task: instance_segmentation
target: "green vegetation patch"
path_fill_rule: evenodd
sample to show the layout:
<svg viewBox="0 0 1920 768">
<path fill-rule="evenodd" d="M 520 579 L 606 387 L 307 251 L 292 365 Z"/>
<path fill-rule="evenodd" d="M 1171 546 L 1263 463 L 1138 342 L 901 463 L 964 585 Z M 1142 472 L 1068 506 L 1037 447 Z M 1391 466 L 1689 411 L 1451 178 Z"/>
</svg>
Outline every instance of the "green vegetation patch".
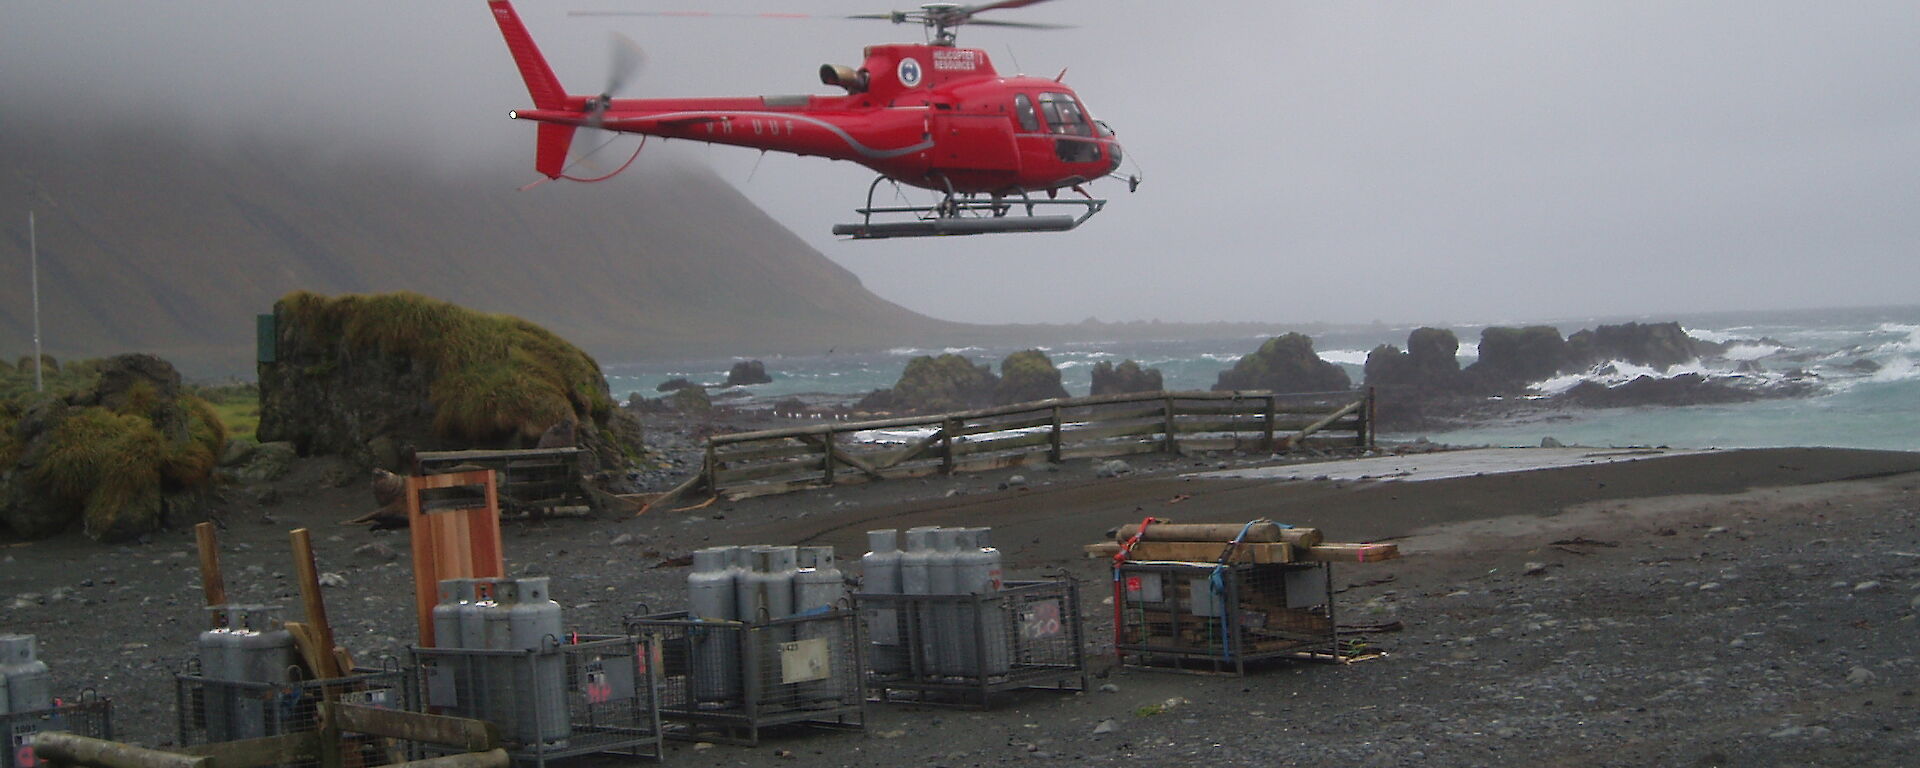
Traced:
<svg viewBox="0 0 1920 768">
<path fill-rule="evenodd" d="M 435 431 L 445 438 L 484 442 L 515 433 L 532 440 L 554 423 L 573 413 L 603 422 L 616 405 L 606 393 L 600 367 L 592 357 L 544 328 L 517 317 L 479 312 L 410 292 L 332 297 L 297 291 L 281 299 L 280 310 L 301 334 L 320 339 L 338 339 L 334 355 L 351 355 L 354 350 L 371 349 L 383 355 L 408 358 L 428 367 Z M 338 363 L 330 359 L 320 367 L 330 368 Z"/>
</svg>

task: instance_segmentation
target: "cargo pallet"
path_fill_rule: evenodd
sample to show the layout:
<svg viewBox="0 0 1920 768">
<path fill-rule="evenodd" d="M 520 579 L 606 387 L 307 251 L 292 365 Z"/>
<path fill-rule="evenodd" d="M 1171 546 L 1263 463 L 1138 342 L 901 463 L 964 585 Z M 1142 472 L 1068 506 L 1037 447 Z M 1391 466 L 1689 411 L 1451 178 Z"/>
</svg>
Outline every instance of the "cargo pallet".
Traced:
<svg viewBox="0 0 1920 768">
<path fill-rule="evenodd" d="M 759 622 L 705 621 L 683 612 L 655 614 L 628 621 L 628 632 L 660 637 L 661 718 L 668 723 L 667 738 L 758 745 L 764 730 L 780 726 L 799 726 L 835 730 L 861 731 L 865 728 L 867 702 L 861 684 L 861 636 L 854 612 L 837 610 Z"/>
<path fill-rule="evenodd" d="M 1008 582 L 1000 591 L 980 594 L 936 595 L 861 593 L 853 598 L 868 630 L 866 683 L 872 701 L 975 708 L 988 708 L 996 695 L 1019 689 L 1086 691 L 1088 677 L 1078 605 L 1078 587 L 1072 580 Z"/>
<path fill-rule="evenodd" d="M 1278 659 L 1344 661 L 1353 658 L 1352 650 L 1341 642 L 1335 619 L 1331 565 L 1324 563 L 1298 564 L 1226 564 L 1124 560 L 1113 565 L 1116 655 L 1123 666 L 1245 675 L 1250 665 Z"/>
</svg>

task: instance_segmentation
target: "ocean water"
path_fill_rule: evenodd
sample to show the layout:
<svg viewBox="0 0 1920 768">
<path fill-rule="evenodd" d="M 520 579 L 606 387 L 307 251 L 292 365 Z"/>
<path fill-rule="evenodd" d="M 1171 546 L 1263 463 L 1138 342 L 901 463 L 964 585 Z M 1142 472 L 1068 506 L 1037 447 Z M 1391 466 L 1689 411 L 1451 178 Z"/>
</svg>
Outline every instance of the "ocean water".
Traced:
<svg viewBox="0 0 1920 768">
<path fill-rule="evenodd" d="M 1693 373 L 1748 386 L 1811 383 L 1816 395 L 1730 405 L 1576 410 L 1547 419 L 1444 432 L 1383 434 L 1384 440 L 1425 438 L 1460 445 L 1536 445 L 1547 436 L 1569 444 L 1604 446 L 1669 446 L 1678 448 L 1816 446 L 1920 450 L 1920 306 L 1907 307 L 1503 321 L 1497 325 L 1549 324 L 1567 334 L 1602 323 L 1678 321 L 1693 337 L 1729 345 L 1725 353 L 1659 370 L 1617 362 L 1535 384 L 1532 396 L 1547 396 L 1586 380 L 1615 385 L 1641 375 L 1666 376 Z M 1020 347 L 901 348 L 866 352 L 761 357 L 774 382 L 750 387 L 721 387 L 736 357 L 607 365 L 609 385 L 621 400 L 634 392 L 654 397 L 657 384 L 677 376 L 710 386 L 715 397 L 739 404 L 764 405 L 794 394 L 854 396 L 893 384 L 912 356 L 957 353 L 991 366 Z M 1070 394 L 1087 394 L 1094 363 L 1130 359 L 1161 370 L 1168 389 L 1208 389 L 1239 357 L 1257 349 L 1266 336 L 1230 338 L 1077 343 L 1040 346 L 1060 370 Z M 1344 367 L 1358 384 L 1367 352 L 1381 343 L 1403 346 L 1413 327 L 1375 324 L 1313 335 L 1319 356 Z M 1478 358 L 1475 343 L 1486 324 L 1447 325 L 1461 338 L 1460 361 L 1463 367 Z"/>
</svg>

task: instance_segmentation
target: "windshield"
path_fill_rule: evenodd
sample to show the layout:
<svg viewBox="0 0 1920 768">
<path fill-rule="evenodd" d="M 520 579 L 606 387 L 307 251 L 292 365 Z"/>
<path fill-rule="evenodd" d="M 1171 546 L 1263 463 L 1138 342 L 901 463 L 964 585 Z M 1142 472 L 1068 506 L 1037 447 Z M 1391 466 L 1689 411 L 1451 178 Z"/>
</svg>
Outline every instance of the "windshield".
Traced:
<svg viewBox="0 0 1920 768">
<path fill-rule="evenodd" d="M 1057 92 L 1042 92 L 1039 97 L 1041 113 L 1045 118 L 1051 133 L 1084 136 L 1092 136 L 1093 132 L 1076 100 L 1069 94 Z"/>
</svg>

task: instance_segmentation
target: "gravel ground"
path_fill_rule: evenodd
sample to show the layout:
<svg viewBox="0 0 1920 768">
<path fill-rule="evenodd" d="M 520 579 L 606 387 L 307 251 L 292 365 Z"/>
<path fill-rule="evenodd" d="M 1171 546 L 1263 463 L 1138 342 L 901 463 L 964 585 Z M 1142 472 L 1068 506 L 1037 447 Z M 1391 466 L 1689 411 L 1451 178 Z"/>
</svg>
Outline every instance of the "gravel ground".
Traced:
<svg viewBox="0 0 1920 768">
<path fill-rule="evenodd" d="M 604 632 L 641 602 L 656 610 L 680 609 L 686 569 L 665 564 L 697 547 L 725 543 L 828 543 L 857 556 L 861 530 L 933 523 L 993 525 L 1012 579 L 1065 574 L 1081 579 L 1095 690 L 1082 694 L 1026 693 L 986 713 L 875 706 L 866 736 L 799 731 L 757 747 L 670 745 L 667 760 L 678 765 L 999 765 L 1011 762 L 1190 765 L 1909 765 L 1920 746 L 1920 490 L 1920 454 L 1799 449 L 1719 452 L 1619 464 L 1415 483 L 1187 479 L 1178 474 L 1250 461 L 1145 459 L 1123 478 L 1099 478 L 1091 464 L 840 488 L 689 510 L 507 524 L 507 557 L 515 574 L 551 575 L 570 624 Z M 1113 669 L 1104 565 L 1079 557 L 1079 546 L 1147 513 L 1189 522 L 1270 518 L 1321 527 L 1333 540 L 1399 539 L 1405 559 L 1336 569 L 1344 621 L 1402 621 L 1405 631 L 1372 637 L 1387 656 L 1350 665 L 1280 664 L 1243 678 Z M 203 620 L 191 532 L 180 528 L 129 546 L 98 546 L 76 536 L 29 543 L 0 541 L 0 631 L 36 633 L 61 693 L 91 687 L 115 699 L 118 735 L 148 745 L 173 741 L 172 671 L 186 659 Z M 313 527 L 320 568 L 345 580 L 326 593 L 338 637 L 363 660 L 398 652 L 413 632 L 405 534 L 336 526 L 369 506 L 365 482 L 335 486 L 342 473 L 326 461 L 306 461 L 273 489 L 235 489 L 220 510 L 225 566 L 233 598 L 296 605 L 286 531 Z"/>
</svg>

